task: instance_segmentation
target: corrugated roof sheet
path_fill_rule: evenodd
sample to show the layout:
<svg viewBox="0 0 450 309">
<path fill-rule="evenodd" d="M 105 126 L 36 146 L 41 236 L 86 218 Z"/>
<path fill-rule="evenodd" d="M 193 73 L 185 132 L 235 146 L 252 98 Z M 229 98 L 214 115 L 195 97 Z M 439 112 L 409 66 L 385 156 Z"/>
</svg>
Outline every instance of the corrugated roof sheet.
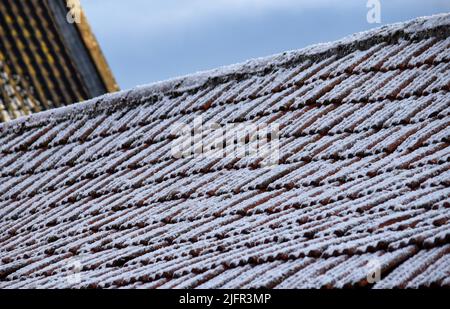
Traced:
<svg viewBox="0 0 450 309">
<path fill-rule="evenodd" d="M 42 287 L 230 288 L 263 287 L 275 288 L 334 287 L 418 287 L 449 286 L 450 265 L 449 108 L 450 14 L 442 14 L 354 35 L 337 42 L 312 46 L 304 49 L 97 98 L 86 102 L 20 119 L 0 126 L 0 287 Z M 279 124 L 279 162 L 270 168 L 263 166 L 264 157 L 173 156 L 173 143 L 178 138 L 174 124 L 191 123 L 200 115 L 205 124 Z M 204 130 L 203 141 L 210 141 L 214 131 Z M 258 139 L 248 138 L 242 143 L 250 148 Z"/>
</svg>

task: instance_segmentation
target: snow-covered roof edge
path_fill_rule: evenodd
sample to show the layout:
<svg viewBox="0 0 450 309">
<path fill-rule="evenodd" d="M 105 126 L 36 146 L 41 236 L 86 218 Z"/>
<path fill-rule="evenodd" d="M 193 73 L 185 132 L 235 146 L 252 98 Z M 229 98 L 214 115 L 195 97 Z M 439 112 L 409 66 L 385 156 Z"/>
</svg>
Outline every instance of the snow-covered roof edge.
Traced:
<svg viewBox="0 0 450 309">
<path fill-rule="evenodd" d="M 4 123 L 0 123 L 0 131 L 12 130 L 27 127 L 36 126 L 62 118 L 75 117 L 88 113 L 92 113 L 122 107 L 130 101 L 139 101 L 144 98 L 170 93 L 178 93 L 195 90 L 211 83 L 216 83 L 233 78 L 270 70 L 276 67 L 291 65 L 308 59 L 317 60 L 336 54 L 343 56 L 357 49 L 365 50 L 377 43 L 388 41 L 395 41 L 401 38 L 416 39 L 433 36 L 439 36 L 446 37 L 450 36 L 450 12 L 435 15 L 420 17 L 409 21 L 392 24 L 353 34 L 336 41 L 311 45 L 301 49 L 289 51 L 265 57 L 252 59 L 241 63 L 225 66 L 215 69 L 196 73 L 150 84 L 136 87 L 128 90 L 107 94 L 82 102 L 26 116 Z"/>
</svg>

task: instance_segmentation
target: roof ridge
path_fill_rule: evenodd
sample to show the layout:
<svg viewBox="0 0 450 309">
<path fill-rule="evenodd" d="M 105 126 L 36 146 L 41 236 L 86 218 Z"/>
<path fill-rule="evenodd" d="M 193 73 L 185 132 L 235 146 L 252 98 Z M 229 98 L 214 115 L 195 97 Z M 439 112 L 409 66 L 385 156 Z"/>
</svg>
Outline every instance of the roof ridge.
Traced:
<svg viewBox="0 0 450 309">
<path fill-rule="evenodd" d="M 4 123 L 0 123 L 0 130 L 4 131 L 38 126 L 47 123 L 82 115 L 105 111 L 124 107 L 123 103 L 129 100 L 141 103 L 143 97 L 147 99 L 163 95 L 183 93 L 189 91 L 195 91 L 203 87 L 228 81 L 233 78 L 240 78 L 253 74 L 270 71 L 276 68 L 292 65 L 308 60 L 317 61 L 332 55 L 344 56 L 356 50 L 366 50 L 376 43 L 385 42 L 395 42 L 400 39 L 419 40 L 432 36 L 445 38 L 450 36 L 450 13 L 443 13 L 429 16 L 419 17 L 408 21 L 391 24 L 352 34 L 335 41 L 310 45 L 301 49 L 293 50 L 264 57 L 256 58 L 239 63 L 208 70 L 136 87 L 126 90 L 106 94 L 89 100 L 23 117 Z"/>
</svg>

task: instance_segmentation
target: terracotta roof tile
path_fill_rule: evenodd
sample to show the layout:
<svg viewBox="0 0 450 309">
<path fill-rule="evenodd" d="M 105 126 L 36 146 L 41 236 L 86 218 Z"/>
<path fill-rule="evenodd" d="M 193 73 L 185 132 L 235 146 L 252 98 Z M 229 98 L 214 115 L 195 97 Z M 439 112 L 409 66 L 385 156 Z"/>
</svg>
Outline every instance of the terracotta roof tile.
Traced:
<svg viewBox="0 0 450 309">
<path fill-rule="evenodd" d="M 404 288 L 448 286 L 450 212 L 449 169 L 449 14 L 442 14 L 354 35 L 337 42 L 325 44 L 97 98 L 65 108 L 48 111 L 0 125 L 0 288 L 48 287 L 129 288 L 288 288 L 397 287 Z M 178 156 L 179 134 L 200 127 L 198 119 L 201 115 L 203 128 L 195 141 L 203 141 L 202 155 Z M 216 143 L 220 132 L 206 129 L 210 123 L 229 128 L 225 133 L 225 140 L 246 131 L 252 133 L 234 143 Z M 258 143 L 269 138 L 278 144 L 278 160 L 274 166 L 265 154 L 274 154 Z M 241 155 L 213 156 L 222 145 L 225 150 L 247 151 Z M 255 135 L 266 124 L 279 126 L 277 135 L 271 132 Z M 80 281 L 73 281 L 74 266 L 79 267 Z M 382 281 L 372 281 L 370 276 L 378 273 Z M 260 149 L 254 156 L 248 155 L 252 149 Z"/>
</svg>

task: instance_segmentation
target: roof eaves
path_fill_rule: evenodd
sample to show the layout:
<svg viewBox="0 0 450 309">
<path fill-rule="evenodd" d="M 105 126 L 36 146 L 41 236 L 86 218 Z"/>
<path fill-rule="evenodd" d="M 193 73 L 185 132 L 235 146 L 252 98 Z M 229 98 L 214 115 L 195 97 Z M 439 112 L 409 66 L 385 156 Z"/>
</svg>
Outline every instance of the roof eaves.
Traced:
<svg viewBox="0 0 450 309">
<path fill-rule="evenodd" d="M 71 23 L 67 21 L 67 15 L 69 12 L 68 5 L 70 0 L 59 0 L 57 1 L 44 1 L 52 13 L 53 20 L 58 26 L 59 33 L 62 38 L 67 49 L 72 56 L 72 60 L 82 78 L 84 85 L 88 92 L 90 97 L 98 96 L 108 92 L 112 92 L 120 90 L 107 63 L 101 51 L 98 43 L 91 31 L 87 20 L 81 8 L 77 8 L 80 14 L 80 23 L 76 22 Z"/>
</svg>

